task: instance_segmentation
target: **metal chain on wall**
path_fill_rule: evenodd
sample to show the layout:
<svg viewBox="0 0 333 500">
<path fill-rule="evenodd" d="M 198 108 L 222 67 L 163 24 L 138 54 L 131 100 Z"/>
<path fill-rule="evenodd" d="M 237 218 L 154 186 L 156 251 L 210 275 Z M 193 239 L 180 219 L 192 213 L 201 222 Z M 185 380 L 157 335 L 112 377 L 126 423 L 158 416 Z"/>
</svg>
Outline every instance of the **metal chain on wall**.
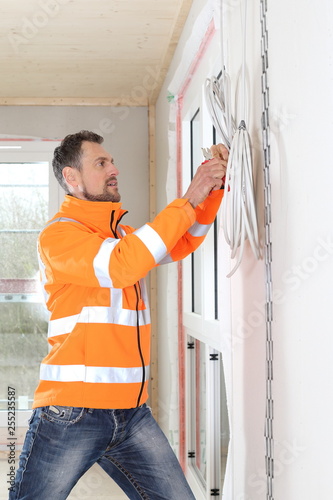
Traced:
<svg viewBox="0 0 333 500">
<path fill-rule="evenodd" d="M 267 72 L 268 74 L 268 33 L 266 21 L 267 7 L 267 0 L 260 0 L 261 42 L 262 73 L 261 77 L 262 97 L 262 132 L 264 159 L 264 177 L 265 231 L 265 265 L 266 287 L 266 308 L 265 312 L 266 320 L 266 405 L 265 428 L 266 452 L 265 460 L 266 464 L 267 490 L 266 500 L 273 500 L 274 458 L 273 419 L 274 414 L 272 389 L 273 383 L 273 341 L 272 332 L 273 312 L 272 289 L 272 253 L 271 230 L 271 195 L 270 172 L 270 138 L 269 115 L 269 90 Z"/>
</svg>

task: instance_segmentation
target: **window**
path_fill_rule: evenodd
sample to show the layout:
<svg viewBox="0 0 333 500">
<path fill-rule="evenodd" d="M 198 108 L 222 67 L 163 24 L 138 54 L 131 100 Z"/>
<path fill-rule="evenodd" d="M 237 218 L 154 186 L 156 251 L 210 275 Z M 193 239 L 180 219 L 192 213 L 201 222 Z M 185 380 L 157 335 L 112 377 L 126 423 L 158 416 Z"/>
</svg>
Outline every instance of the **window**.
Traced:
<svg viewBox="0 0 333 500">
<path fill-rule="evenodd" d="M 192 179 L 195 174 L 197 167 L 201 162 L 200 137 L 200 108 L 195 113 L 190 122 L 190 140 L 191 162 L 190 160 L 191 173 L 190 178 Z M 201 295 L 200 291 L 202 286 L 201 281 L 201 252 L 199 251 L 191 254 L 192 282 L 192 312 L 201 314 Z"/>
<path fill-rule="evenodd" d="M 46 310 L 38 286 L 39 281 L 36 245 L 38 233 L 48 219 L 49 185 L 48 162 L 37 163 L 0 163 L 0 227 L 2 263 L 0 270 L 0 339 L 1 345 L 0 378 L 4 384 L 15 388 L 18 409 L 26 410 L 30 408 L 34 391 L 38 382 L 40 360 L 47 354 L 47 319 Z M 6 401 L 1 400 L 0 409 L 7 409 Z"/>
<path fill-rule="evenodd" d="M 206 414 L 206 353 L 205 344 L 189 336 L 187 345 L 188 351 L 189 393 L 191 423 L 189 443 L 189 461 L 202 484 L 205 485 L 207 478 L 207 462 L 206 457 L 207 445 L 206 440 L 207 434 L 206 427 L 207 423 Z"/>
<path fill-rule="evenodd" d="M 45 223 L 58 209 L 64 195 L 54 176 L 49 174 L 54 148 L 59 145 L 60 141 L 26 140 L 13 139 L 0 141 L 0 239 L 1 251 L 0 284 L 0 435 L 1 443 L 5 443 L 7 438 L 7 389 L 10 385 L 15 391 L 16 424 L 17 430 L 17 450 L 20 449 L 31 410 L 33 394 L 38 382 L 40 362 L 47 353 L 46 333 L 48 316 L 40 290 L 37 259 L 36 244 L 38 233 Z M 0 444 L 0 450 L 4 449 L 5 445 Z"/>
<path fill-rule="evenodd" d="M 223 483 L 230 436 L 222 354 L 221 327 L 224 319 L 229 326 L 227 306 L 220 303 L 218 277 L 221 255 L 218 238 L 219 214 L 202 245 L 190 256 L 183 261 L 183 324 L 187 348 L 186 364 L 187 440 L 188 464 L 188 479 L 195 495 L 199 500 L 213 496 L 222 496 Z M 187 186 L 194 175 L 197 167 L 204 161 L 201 148 L 219 142 L 207 111 L 203 92 L 189 90 L 189 98 L 184 96 L 182 122 L 182 144 L 183 158 L 182 165 L 183 187 Z M 228 289 L 227 277 L 224 288 Z"/>
</svg>

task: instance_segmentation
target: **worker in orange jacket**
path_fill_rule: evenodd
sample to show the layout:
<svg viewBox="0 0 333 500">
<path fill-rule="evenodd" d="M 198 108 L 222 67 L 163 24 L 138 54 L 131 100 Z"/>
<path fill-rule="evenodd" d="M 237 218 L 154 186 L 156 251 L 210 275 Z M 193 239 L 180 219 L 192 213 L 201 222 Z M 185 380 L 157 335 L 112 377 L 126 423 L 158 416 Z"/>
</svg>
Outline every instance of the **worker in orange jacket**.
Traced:
<svg viewBox="0 0 333 500">
<path fill-rule="evenodd" d="M 103 138 L 93 132 L 83 131 L 66 137 L 55 150 L 53 164 L 55 176 L 67 194 L 59 211 L 40 233 L 38 251 L 42 283 L 47 307 L 50 313 L 48 339 L 51 349 L 41 364 L 40 381 L 35 393 L 33 412 L 20 459 L 15 484 L 10 493 L 10 500 L 65 500 L 79 478 L 96 462 L 113 478 L 131 499 L 185 500 L 194 498 L 169 443 L 153 418 L 147 405 L 150 356 L 150 315 L 144 277 L 155 266 L 182 259 L 200 245 L 214 220 L 223 196 L 222 181 L 226 171 L 228 152 L 222 145 L 212 147 L 215 158 L 200 166 L 183 198 L 174 200 L 149 223 L 136 230 L 120 222 L 126 213 L 121 207 L 117 180 L 118 170 L 112 157 L 102 146 Z"/>
</svg>

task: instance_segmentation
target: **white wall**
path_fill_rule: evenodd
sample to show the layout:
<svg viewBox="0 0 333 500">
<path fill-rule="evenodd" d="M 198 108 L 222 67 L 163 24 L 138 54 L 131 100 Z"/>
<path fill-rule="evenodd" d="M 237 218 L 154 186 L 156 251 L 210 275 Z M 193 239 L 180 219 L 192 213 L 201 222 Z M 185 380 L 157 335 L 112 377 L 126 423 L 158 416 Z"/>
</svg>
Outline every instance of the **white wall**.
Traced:
<svg viewBox="0 0 333 500">
<path fill-rule="evenodd" d="M 330 480 L 332 436 L 331 427 L 333 408 L 330 387 L 333 375 L 332 302 L 333 294 L 331 290 L 333 239 L 330 216 L 333 211 L 331 188 L 333 176 L 330 146 L 333 129 L 333 114 L 332 83 L 333 77 L 332 2 L 325 0 L 319 5 L 309 1 L 296 0 L 292 3 L 283 0 L 268 3 L 270 109 L 272 150 L 271 180 L 272 200 L 273 288 L 280 298 L 274 302 L 274 419 L 275 465 L 274 498 L 312 500 L 326 500 L 333 496 L 333 486 Z M 241 267 L 231 281 L 233 352 L 233 404 L 232 408 L 234 484 L 233 500 L 261 500 L 265 499 L 264 441 L 265 385 L 264 262 L 256 262 L 248 250 Z M 248 2 L 248 30 L 247 57 L 249 77 L 250 119 L 248 125 L 254 146 L 254 161 L 257 178 L 257 203 L 261 232 L 263 236 L 263 190 L 260 117 L 261 113 L 261 92 L 260 25 L 259 2 Z M 176 366 L 174 359 L 177 353 L 176 326 L 170 316 L 170 303 L 176 311 L 176 277 L 162 268 L 159 272 L 160 395 L 163 430 L 174 432 L 176 410 L 168 414 L 166 409 L 169 401 L 176 401 L 165 374 Z M 202 0 L 195 0 L 185 29 L 157 104 L 157 158 L 158 204 L 161 209 L 166 201 L 165 186 L 167 178 L 169 105 L 166 98 L 168 86 L 176 71 L 198 13 L 207 4 Z M 226 20 L 227 66 L 235 91 L 241 60 L 241 49 L 239 0 L 226 1 L 227 11 Z"/>
<path fill-rule="evenodd" d="M 333 340 L 331 331 L 333 318 L 332 303 L 333 252 L 331 216 L 333 209 L 331 190 L 333 175 L 330 148 L 333 130 L 333 72 L 332 59 L 333 49 L 332 26 L 333 6 L 329 0 L 320 2 L 320 8 L 315 8 L 314 3 L 297 1 L 291 4 L 284 0 L 270 7 L 269 23 L 271 27 L 270 48 L 270 78 L 272 110 L 275 116 L 273 123 L 275 130 L 273 153 L 274 167 L 273 197 L 274 277 L 275 287 L 283 292 L 281 304 L 275 304 L 275 394 L 277 453 L 281 463 L 281 473 L 276 480 L 276 497 L 326 500 L 333 497 L 333 486 L 330 480 L 332 437 L 331 431 L 333 408 L 331 393 Z M 291 444 L 292 450 L 284 458 L 283 451 Z"/>
<path fill-rule="evenodd" d="M 0 106 L 0 137 L 10 136 L 23 137 L 31 137 L 51 139 L 61 139 L 70 133 L 74 133 L 84 129 L 93 130 L 104 137 L 104 147 L 113 155 L 116 164 L 120 171 L 119 180 L 123 206 L 129 213 L 124 220 L 124 223 L 138 227 L 149 220 L 149 171 L 148 148 L 148 113 L 146 107 L 96 107 L 38 106 Z"/>
</svg>

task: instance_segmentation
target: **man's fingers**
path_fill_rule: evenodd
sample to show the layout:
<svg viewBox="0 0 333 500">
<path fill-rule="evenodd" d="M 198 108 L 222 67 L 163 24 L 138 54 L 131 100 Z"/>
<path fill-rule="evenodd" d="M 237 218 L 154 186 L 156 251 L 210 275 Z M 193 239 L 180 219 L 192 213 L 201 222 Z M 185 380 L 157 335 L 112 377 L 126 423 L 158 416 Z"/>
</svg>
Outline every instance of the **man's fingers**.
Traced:
<svg viewBox="0 0 333 500">
<path fill-rule="evenodd" d="M 227 161 L 225 160 L 215 159 L 210 160 L 202 166 L 204 170 L 202 172 L 207 174 L 210 173 L 213 177 L 220 178 L 224 176 L 226 172 L 227 166 Z"/>
<path fill-rule="evenodd" d="M 226 161 L 228 160 L 229 152 L 227 148 L 222 144 L 218 144 L 216 145 L 212 145 L 210 149 L 213 157 L 216 158 L 218 158 Z"/>
</svg>

